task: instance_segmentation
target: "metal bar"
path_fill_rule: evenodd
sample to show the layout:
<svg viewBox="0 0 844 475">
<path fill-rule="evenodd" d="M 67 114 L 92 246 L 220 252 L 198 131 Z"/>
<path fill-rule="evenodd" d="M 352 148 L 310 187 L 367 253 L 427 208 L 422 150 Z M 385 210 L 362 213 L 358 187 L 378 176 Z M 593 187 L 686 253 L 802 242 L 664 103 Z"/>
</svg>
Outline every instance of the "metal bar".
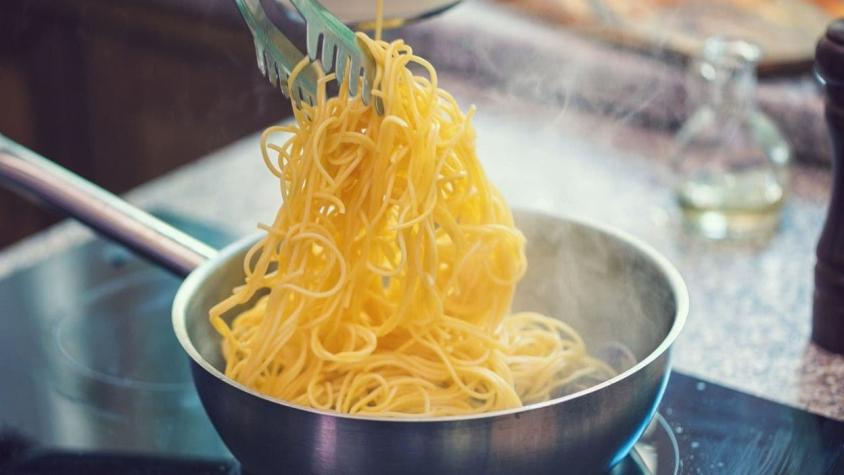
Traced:
<svg viewBox="0 0 844 475">
<path fill-rule="evenodd" d="M 107 238 L 125 246 L 140 255 L 181 276 L 185 276 L 202 263 L 215 255 L 217 251 L 206 244 L 188 235 L 92 183 L 0 134 L 0 184 L 12 190 L 58 209 L 85 224 Z"/>
</svg>

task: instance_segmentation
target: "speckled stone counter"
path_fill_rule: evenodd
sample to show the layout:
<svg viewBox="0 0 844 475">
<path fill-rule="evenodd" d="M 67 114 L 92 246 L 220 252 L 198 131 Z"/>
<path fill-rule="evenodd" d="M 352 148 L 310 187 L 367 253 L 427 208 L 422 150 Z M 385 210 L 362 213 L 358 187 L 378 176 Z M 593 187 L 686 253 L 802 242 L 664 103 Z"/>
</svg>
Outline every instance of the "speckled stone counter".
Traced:
<svg viewBox="0 0 844 475">
<path fill-rule="evenodd" d="M 584 216 L 623 229 L 651 244 L 676 264 L 686 281 L 691 295 L 691 313 L 686 327 L 675 348 L 675 368 L 722 384 L 839 419 L 844 419 L 844 357 L 831 355 L 809 343 L 814 246 L 822 223 L 829 185 L 829 174 L 823 169 L 795 167 L 793 191 L 785 209 L 782 230 L 768 242 L 748 244 L 706 242 L 682 232 L 669 186 L 670 178 L 665 159 L 670 137 L 619 122 L 514 98 L 493 88 L 484 88 L 457 73 L 447 73 L 439 79 L 463 104 L 475 103 L 479 154 L 492 180 L 497 183 L 514 207 L 535 209 L 555 214 Z M 251 136 L 132 192 L 128 197 L 139 205 L 186 214 L 239 233 L 253 232 L 258 221 L 270 221 L 279 202 L 277 185 L 260 160 L 256 136 Z M 74 223 L 64 223 L 0 252 L 0 277 L 90 237 L 89 233 Z"/>
</svg>

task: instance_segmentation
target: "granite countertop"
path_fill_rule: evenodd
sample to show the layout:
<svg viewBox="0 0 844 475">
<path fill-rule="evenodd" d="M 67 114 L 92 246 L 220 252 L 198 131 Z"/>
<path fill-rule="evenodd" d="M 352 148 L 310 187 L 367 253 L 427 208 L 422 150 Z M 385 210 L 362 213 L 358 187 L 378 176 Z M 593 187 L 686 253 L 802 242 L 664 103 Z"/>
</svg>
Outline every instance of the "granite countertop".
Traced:
<svg viewBox="0 0 844 475">
<path fill-rule="evenodd" d="M 756 244 L 718 243 L 697 239 L 681 230 L 669 183 L 671 179 L 665 158 L 670 136 L 659 129 L 645 128 L 635 121 L 617 120 L 580 108 L 562 108 L 554 101 L 533 101 L 509 93 L 448 67 L 439 80 L 463 105 L 477 104 L 476 124 L 479 154 L 489 174 L 514 207 L 535 209 L 554 214 L 585 216 L 622 229 L 648 242 L 674 262 L 687 282 L 691 299 L 691 312 L 685 330 L 676 343 L 674 361 L 679 370 L 738 389 L 844 421 L 844 356 L 830 355 L 809 342 L 814 247 L 824 216 L 830 181 L 828 170 L 801 164 L 793 168 L 793 190 L 785 208 L 782 228 L 770 241 Z M 278 187 L 260 159 L 257 135 L 252 135 L 130 193 L 127 197 L 140 206 L 183 213 L 242 234 L 254 231 L 258 222 L 270 222 L 279 203 Z M 0 252 L 0 277 L 91 237 L 76 223 L 65 222 Z M 453 15 L 471 15 L 484 6 L 459 7 Z M 436 53 L 429 56 L 437 66 Z"/>
</svg>

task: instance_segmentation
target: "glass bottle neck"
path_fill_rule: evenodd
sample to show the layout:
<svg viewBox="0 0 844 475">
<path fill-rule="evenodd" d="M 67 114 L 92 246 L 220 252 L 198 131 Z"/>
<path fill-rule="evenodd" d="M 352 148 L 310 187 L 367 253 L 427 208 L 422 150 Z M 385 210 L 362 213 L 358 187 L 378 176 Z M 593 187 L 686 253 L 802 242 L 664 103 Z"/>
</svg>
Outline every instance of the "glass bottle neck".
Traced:
<svg viewBox="0 0 844 475">
<path fill-rule="evenodd" d="M 735 69 L 722 68 L 712 80 L 707 80 L 702 92 L 701 103 L 709 105 L 716 114 L 730 116 L 749 112 L 756 108 L 755 92 L 757 82 L 753 64 L 741 68 Z"/>
<path fill-rule="evenodd" d="M 746 42 L 713 38 L 706 42 L 702 56 L 695 61 L 690 72 L 695 84 L 691 84 L 692 98 L 695 99 L 698 107 L 709 107 L 717 114 L 730 116 L 738 114 L 744 114 L 755 109 L 756 73 L 756 66 L 759 55 L 758 48 Z"/>
</svg>

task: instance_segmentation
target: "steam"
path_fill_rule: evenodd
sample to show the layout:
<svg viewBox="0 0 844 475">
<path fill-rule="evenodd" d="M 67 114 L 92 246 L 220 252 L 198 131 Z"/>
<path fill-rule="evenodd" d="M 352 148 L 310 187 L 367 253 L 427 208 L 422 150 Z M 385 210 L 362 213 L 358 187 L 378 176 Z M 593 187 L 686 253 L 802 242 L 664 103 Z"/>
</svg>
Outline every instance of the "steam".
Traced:
<svg viewBox="0 0 844 475">
<path fill-rule="evenodd" d="M 666 59 L 659 44 L 646 54 L 632 54 L 522 16 L 503 7 L 466 3 L 438 18 L 407 29 L 400 34 L 439 70 L 441 86 L 450 91 L 462 104 L 477 103 L 478 152 L 492 181 L 497 184 L 513 208 L 540 210 L 550 214 L 585 216 L 613 224 L 630 223 L 630 207 L 607 205 L 615 200 L 636 200 L 664 214 L 657 201 L 648 205 L 643 197 L 653 198 L 654 166 L 620 159 L 616 144 L 630 128 L 673 129 L 684 120 L 685 76 L 677 73 L 680 59 Z M 528 273 L 519 286 L 514 310 L 530 309 L 552 315 L 572 324 L 584 337 L 591 351 L 621 371 L 632 364 L 631 354 L 640 360 L 662 342 L 674 317 L 671 291 L 657 268 L 627 247 L 594 231 L 584 232 L 569 226 L 521 218 L 517 223 L 527 236 Z M 649 219 L 652 209 L 644 207 L 637 219 Z M 583 198 L 603 196 L 601 200 Z"/>
<path fill-rule="evenodd" d="M 570 324 L 581 333 L 590 352 L 612 365 L 618 371 L 625 370 L 652 352 L 667 335 L 674 317 L 675 301 L 668 282 L 654 263 L 623 241 L 581 225 L 523 212 L 516 215 L 517 224 L 527 237 L 528 271 L 520 284 L 514 304 L 514 310 L 532 310 L 555 316 Z M 620 327 L 634 331 L 619 331 Z"/>
<path fill-rule="evenodd" d="M 657 35 L 657 45 L 647 51 L 651 56 L 629 54 L 568 31 L 519 16 L 514 10 L 486 5 L 482 7 L 468 3 L 436 19 L 409 28 L 401 33 L 422 55 L 428 57 L 440 72 L 454 75 L 458 81 L 484 90 L 484 95 L 493 105 L 510 106 L 524 100 L 557 111 L 544 128 L 557 131 L 561 127 L 575 127 L 583 115 L 604 118 L 600 127 L 589 129 L 594 140 L 610 143 L 619 126 L 644 126 L 667 129 L 676 127 L 686 115 L 684 107 L 684 76 L 677 73 L 676 64 L 681 60 L 664 57 L 660 43 L 665 40 L 665 35 Z M 680 21 L 674 16 L 668 15 L 665 22 Z"/>
</svg>

